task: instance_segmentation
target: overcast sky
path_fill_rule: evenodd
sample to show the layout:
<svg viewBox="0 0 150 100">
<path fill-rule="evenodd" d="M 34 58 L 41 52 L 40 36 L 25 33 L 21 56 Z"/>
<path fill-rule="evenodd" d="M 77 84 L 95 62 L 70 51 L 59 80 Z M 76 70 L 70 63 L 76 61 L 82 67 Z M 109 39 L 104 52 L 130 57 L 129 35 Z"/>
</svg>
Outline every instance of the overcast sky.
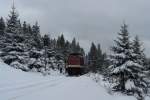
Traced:
<svg viewBox="0 0 150 100">
<path fill-rule="evenodd" d="M 96 43 L 101 43 L 101 45 L 104 51 L 108 52 L 111 45 L 113 45 L 112 43 L 120 29 L 120 25 L 125 21 L 129 26 L 129 31 L 131 36 L 139 35 L 140 38 L 143 42 L 146 50 L 146 54 L 150 57 L 150 15 L 149 11 L 150 7 L 150 0 L 15 0 L 15 5 L 20 15 L 20 19 L 23 21 L 28 21 L 29 23 L 33 23 L 36 21 L 38 21 L 41 27 L 41 32 L 42 34 L 49 33 L 52 37 L 56 37 L 63 32 L 66 38 L 70 40 L 74 37 L 76 37 L 78 41 L 80 41 L 81 47 L 82 45 L 85 49 L 87 51 L 92 41 Z M 0 0 L 0 16 L 7 18 L 7 16 L 10 10 L 12 2 L 12 0 Z"/>
</svg>

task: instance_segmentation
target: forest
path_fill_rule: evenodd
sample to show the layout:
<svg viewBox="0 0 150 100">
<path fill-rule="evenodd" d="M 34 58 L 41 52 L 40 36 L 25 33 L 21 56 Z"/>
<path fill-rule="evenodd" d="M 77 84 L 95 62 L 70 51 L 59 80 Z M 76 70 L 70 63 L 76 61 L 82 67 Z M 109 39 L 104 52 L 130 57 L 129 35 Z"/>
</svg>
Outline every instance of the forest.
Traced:
<svg viewBox="0 0 150 100">
<path fill-rule="evenodd" d="M 50 70 L 56 70 L 65 75 L 66 75 L 65 71 L 65 67 L 67 60 L 68 55 L 71 53 L 81 53 L 85 58 L 85 63 L 88 73 L 96 73 L 100 74 L 104 76 L 106 80 L 113 84 L 112 90 L 116 92 L 120 92 L 124 94 L 130 95 L 134 95 L 139 100 L 144 100 L 144 95 L 148 93 L 148 89 L 150 86 L 149 80 L 150 74 L 150 59 L 146 57 L 142 43 L 139 36 L 135 36 L 132 40 L 128 30 L 128 25 L 125 23 L 123 23 L 118 34 L 118 37 L 114 40 L 114 44 L 110 48 L 112 54 L 107 54 L 107 52 L 103 51 L 100 43 L 96 44 L 91 41 L 91 45 L 90 49 L 88 53 L 85 52 L 83 47 L 81 47 L 79 42 L 74 37 L 72 41 L 66 40 L 64 35 L 59 36 L 56 38 L 50 36 L 50 34 L 46 34 L 42 35 L 40 31 L 40 27 L 37 22 L 33 25 L 25 21 L 21 21 L 15 7 L 13 6 L 6 20 L 2 17 L 0 19 L 0 58 L 7 64 L 17 69 L 21 69 L 22 71 L 29 72 L 39 72 L 45 75 L 50 74 Z"/>
</svg>

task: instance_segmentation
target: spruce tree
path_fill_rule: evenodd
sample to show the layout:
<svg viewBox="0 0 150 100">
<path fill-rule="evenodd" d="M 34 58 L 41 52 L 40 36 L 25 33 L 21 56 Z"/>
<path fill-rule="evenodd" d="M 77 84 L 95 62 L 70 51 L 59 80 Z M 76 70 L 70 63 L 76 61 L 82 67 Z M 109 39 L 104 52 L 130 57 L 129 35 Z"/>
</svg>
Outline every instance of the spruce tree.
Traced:
<svg viewBox="0 0 150 100">
<path fill-rule="evenodd" d="M 5 30 L 5 22 L 2 16 L 0 19 L 0 34 L 3 34 Z"/>
<path fill-rule="evenodd" d="M 50 45 L 50 40 L 49 35 L 45 34 L 43 38 L 43 40 L 44 46 L 45 46 L 49 47 Z"/>
<path fill-rule="evenodd" d="M 35 35 L 36 35 L 40 33 L 40 25 L 39 27 L 37 20 L 34 26 L 33 24 L 32 31 Z"/>
<path fill-rule="evenodd" d="M 28 24 L 27 27 L 27 34 L 28 32 L 30 36 L 33 35 L 33 32 L 30 24 Z"/>
<path fill-rule="evenodd" d="M 19 17 L 18 13 L 17 13 L 15 8 L 13 4 L 12 9 L 10 12 L 9 17 L 7 20 L 7 25 L 6 32 L 11 33 L 18 33 L 19 24 L 18 15 Z"/>
<path fill-rule="evenodd" d="M 33 38 L 32 46 L 38 49 L 41 49 L 42 47 L 42 38 L 40 34 L 40 25 L 39 27 L 38 22 L 36 22 L 35 25 L 32 26 L 32 32 L 31 30 L 32 34 L 32 40 Z"/>
<path fill-rule="evenodd" d="M 112 47 L 113 54 L 111 56 L 112 65 L 109 67 L 111 71 L 110 74 L 110 76 L 114 79 L 114 83 L 113 87 L 114 91 L 119 91 L 123 93 L 135 95 L 136 96 L 138 100 L 144 100 L 144 99 L 143 95 L 142 95 L 146 88 L 145 89 L 146 84 L 142 77 L 140 77 L 144 74 L 141 74 L 142 70 L 140 69 L 144 66 L 140 65 L 143 63 L 140 56 L 140 60 L 137 56 L 139 52 L 141 52 L 139 48 L 140 48 L 138 43 L 137 41 L 139 40 L 135 40 L 134 43 L 131 42 L 127 26 L 128 25 L 124 24 L 121 27 L 120 33 L 117 34 L 119 35 L 117 39 L 118 40 L 115 40 L 116 45 Z M 139 62 L 141 63 L 138 63 Z"/>
<path fill-rule="evenodd" d="M 88 58 L 90 70 L 93 72 L 96 72 L 97 71 L 96 67 L 97 69 L 97 63 L 96 65 L 97 59 L 97 50 L 96 45 L 92 42 L 91 46 L 90 51 L 88 54 L 89 57 Z"/>
<path fill-rule="evenodd" d="M 25 20 L 23 23 L 22 31 L 23 29 L 23 34 L 27 34 L 28 32 L 28 30 L 27 25 Z"/>
<path fill-rule="evenodd" d="M 72 48 L 71 52 L 76 52 L 76 39 L 74 37 L 71 43 L 71 50 Z"/>
<path fill-rule="evenodd" d="M 102 71 L 103 63 L 104 61 L 102 51 L 99 43 L 97 46 L 97 55 L 96 66 L 98 71 Z"/>
<path fill-rule="evenodd" d="M 137 94 L 137 98 L 140 100 L 145 99 L 143 98 L 145 93 L 147 93 L 148 84 L 146 80 L 146 70 L 145 72 L 146 68 L 146 58 L 144 53 L 144 49 L 142 47 L 142 43 L 140 41 L 138 36 L 137 35 L 133 41 L 132 45 L 133 53 L 132 52 L 133 62 L 135 63 L 133 67 L 132 68 L 133 79 L 132 79 L 134 83 L 135 86 L 134 89 L 130 89 L 130 91 Z"/>
<path fill-rule="evenodd" d="M 65 41 L 63 33 L 60 37 L 60 48 L 63 49 L 65 48 Z"/>
<path fill-rule="evenodd" d="M 113 55 L 112 53 L 111 58 L 112 64 L 110 68 L 111 68 L 111 72 L 110 75 L 113 76 L 117 77 L 116 79 L 115 86 L 113 87 L 115 91 L 118 91 L 125 92 L 125 84 L 129 77 L 129 76 L 131 73 L 128 69 L 129 64 L 128 63 L 130 62 L 131 58 L 130 59 L 132 49 L 131 46 L 131 42 L 129 40 L 129 35 L 127 27 L 126 23 L 125 25 L 124 23 L 121 27 L 120 33 L 117 34 L 119 35 L 117 39 L 119 40 L 115 40 L 116 45 L 112 47 Z"/>
<path fill-rule="evenodd" d="M 135 39 L 133 40 L 133 44 L 132 45 L 133 45 L 133 57 L 134 57 L 136 63 L 137 62 L 139 64 L 143 66 L 143 69 L 145 65 L 145 60 L 146 60 L 146 57 L 144 53 L 144 49 L 142 48 L 142 43 L 140 42 L 139 37 L 137 36 L 135 37 Z M 144 69 L 143 70 L 144 70 Z"/>
</svg>

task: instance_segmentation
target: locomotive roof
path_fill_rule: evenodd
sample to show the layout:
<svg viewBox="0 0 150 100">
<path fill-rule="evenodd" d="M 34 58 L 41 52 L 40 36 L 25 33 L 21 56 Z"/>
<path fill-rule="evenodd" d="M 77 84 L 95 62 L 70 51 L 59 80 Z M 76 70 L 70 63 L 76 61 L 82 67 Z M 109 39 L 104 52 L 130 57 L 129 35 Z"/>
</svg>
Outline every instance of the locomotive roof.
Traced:
<svg viewBox="0 0 150 100">
<path fill-rule="evenodd" d="M 80 53 L 70 53 L 70 55 L 80 56 L 84 56 Z"/>
</svg>

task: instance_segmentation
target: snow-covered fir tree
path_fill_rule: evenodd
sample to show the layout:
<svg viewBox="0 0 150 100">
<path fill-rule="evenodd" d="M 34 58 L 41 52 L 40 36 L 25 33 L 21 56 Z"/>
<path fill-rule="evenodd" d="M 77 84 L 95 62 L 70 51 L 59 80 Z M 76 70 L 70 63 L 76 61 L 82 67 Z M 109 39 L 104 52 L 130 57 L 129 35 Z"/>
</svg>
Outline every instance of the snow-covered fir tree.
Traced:
<svg viewBox="0 0 150 100">
<path fill-rule="evenodd" d="M 33 40 L 32 45 L 39 49 L 41 49 L 43 44 L 42 43 L 42 38 L 40 34 L 40 25 L 39 27 L 38 22 L 36 22 L 35 25 L 32 26 L 32 38 Z"/>
<path fill-rule="evenodd" d="M 130 38 L 128 30 L 128 26 L 125 24 L 123 24 L 119 33 L 117 34 L 119 35 L 117 39 L 118 40 L 115 40 L 116 45 L 112 47 L 113 54 L 111 55 L 111 59 L 112 65 L 109 67 L 111 71 L 110 74 L 111 77 L 114 78 L 113 90 L 115 91 L 119 91 L 123 93 L 135 95 L 136 96 L 138 100 L 144 100 L 144 96 L 143 95 L 145 91 L 146 93 L 146 85 L 147 85 L 143 78 L 144 72 L 142 69 L 144 68 L 143 63 L 143 61 L 141 57 L 143 56 L 143 52 L 142 52 L 138 42 L 137 41 L 139 40 L 135 40 L 133 44 L 132 43 L 130 40 Z"/>
<path fill-rule="evenodd" d="M 133 80 L 135 87 L 134 89 L 130 89 L 130 91 L 134 93 L 134 92 L 138 94 L 137 97 L 138 98 L 140 99 L 143 98 L 143 94 L 146 93 L 147 93 L 148 84 L 146 74 L 146 57 L 144 53 L 144 48 L 143 50 L 142 43 L 140 41 L 138 36 L 137 35 L 133 41 L 132 46 L 133 52 L 132 54 L 134 65 L 132 69 L 133 70 L 132 74 L 134 75 L 133 79 L 134 78 Z"/>
<path fill-rule="evenodd" d="M 11 9 L 10 13 L 8 17 L 9 17 L 7 20 L 7 25 L 6 32 L 11 33 L 18 33 L 20 27 L 19 26 L 19 21 L 18 16 L 19 16 L 15 8 L 14 4 L 13 3 L 12 10 Z"/>
</svg>

